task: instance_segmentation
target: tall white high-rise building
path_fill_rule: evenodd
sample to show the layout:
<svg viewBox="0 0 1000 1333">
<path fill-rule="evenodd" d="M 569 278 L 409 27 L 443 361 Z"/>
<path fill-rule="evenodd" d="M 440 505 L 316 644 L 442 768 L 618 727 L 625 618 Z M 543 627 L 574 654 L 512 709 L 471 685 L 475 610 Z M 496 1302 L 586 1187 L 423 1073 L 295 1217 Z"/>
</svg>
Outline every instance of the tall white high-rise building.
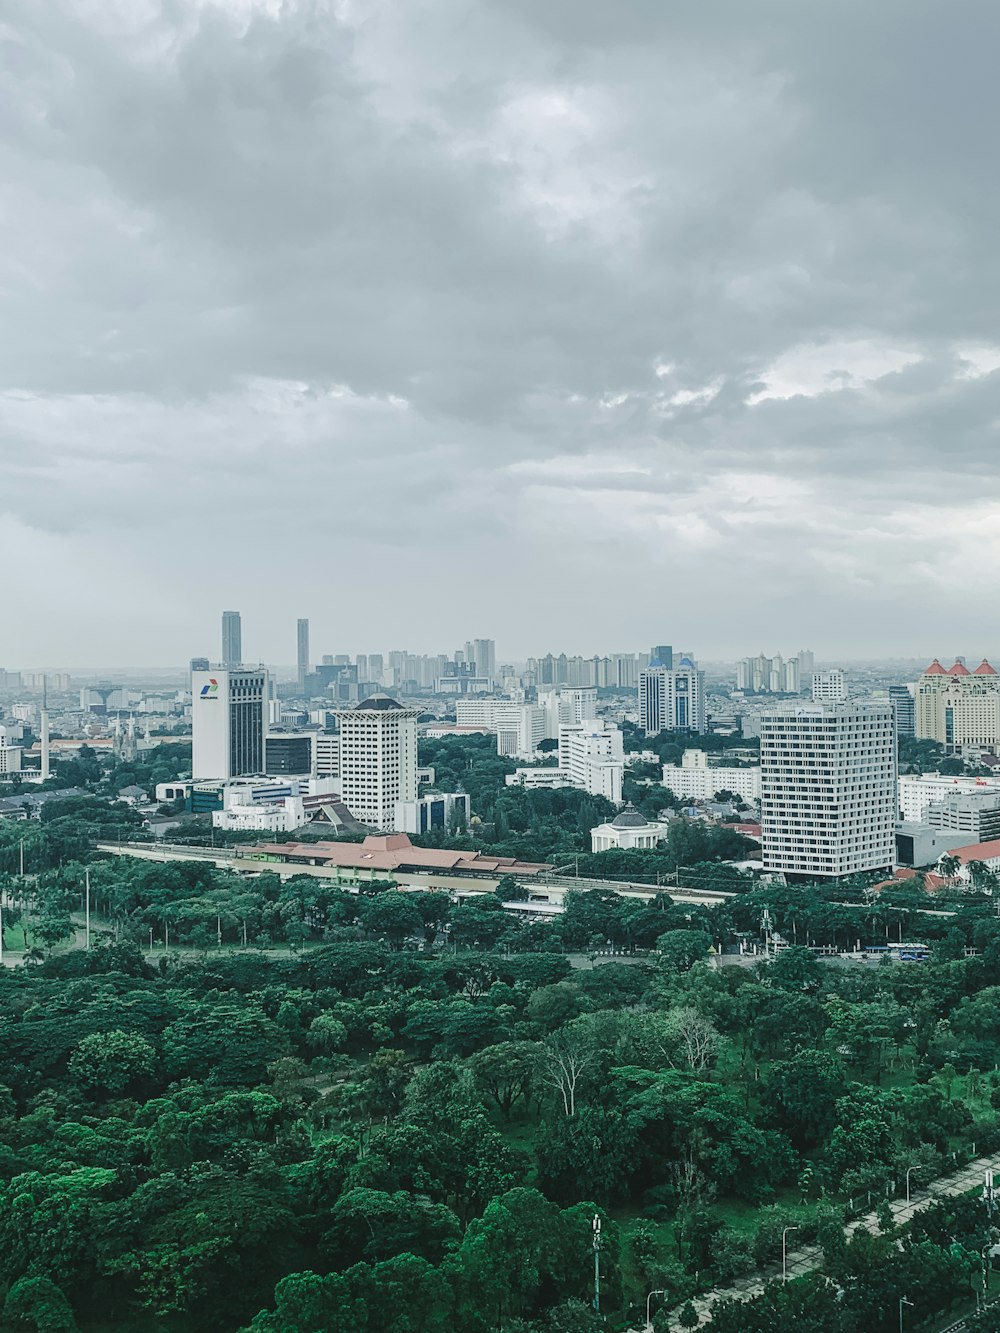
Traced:
<svg viewBox="0 0 1000 1333">
<path fill-rule="evenodd" d="M 704 733 L 707 729 L 705 690 L 705 676 L 691 657 L 685 655 L 680 658 L 678 665 L 670 669 L 651 664 L 639 674 L 639 706 L 640 724 L 647 736 L 653 736 L 664 730 Z"/>
<path fill-rule="evenodd" d="M 220 668 L 192 671 L 192 776 L 194 780 L 222 779 L 261 774 L 265 771 L 264 739 L 266 732 L 265 714 L 268 700 L 268 676 L 265 668 Z"/>
<path fill-rule="evenodd" d="M 237 611 L 224 611 L 222 617 L 222 666 L 240 666 L 242 660 L 241 614 Z"/>
<path fill-rule="evenodd" d="M 355 708 L 338 712 L 340 732 L 340 796 L 357 820 L 381 831 L 393 832 L 397 803 L 415 801 L 418 793 L 417 770 L 417 710 L 405 707 L 383 693 L 360 702 Z"/>
<path fill-rule="evenodd" d="M 798 880 L 830 879 L 870 870 L 890 870 L 895 861 L 896 785 L 896 753 L 893 715 L 891 704 L 812 704 L 791 705 L 766 711 L 760 719 L 762 853 L 764 869 Z"/>
<path fill-rule="evenodd" d="M 559 729 L 559 769 L 568 777 L 568 784 L 586 790 L 589 794 L 602 796 L 616 804 L 621 804 L 624 764 L 623 738 L 620 729 L 607 720 L 590 720 L 561 725 Z"/>
</svg>

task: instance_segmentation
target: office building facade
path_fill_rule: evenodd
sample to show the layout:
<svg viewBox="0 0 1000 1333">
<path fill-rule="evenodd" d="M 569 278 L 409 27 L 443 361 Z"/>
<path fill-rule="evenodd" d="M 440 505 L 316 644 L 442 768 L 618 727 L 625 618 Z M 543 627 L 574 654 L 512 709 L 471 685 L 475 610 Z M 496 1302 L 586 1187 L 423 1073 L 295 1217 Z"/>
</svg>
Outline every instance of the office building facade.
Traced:
<svg viewBox="0 0 1000 1333">
<path fill-rule="evenodd" d="M 959 659 L 946 671 L 936 658 L 922 674 L 916 686 L 915 715 L 915 733 L 918 739 L 929 739 L 953 749 L 969 746 L 993 749 L 1000 741 L 1000 675 L 985 658 L 972 672 Z"/>
<path fill-rule="evenodd" d="M 268 692 L 268 676 L 265 668 L 222 668 L 192 672 L 192 775 L 194 780 L 227 779 L 265 772 L 265 721 Z"/>
<path fill-rule="evenodd" d="M 407 708 L 386 695 L 376 695 L 359 703 L 355 708 L 338 712 L 340 732 L 339 778 L 341 798 L 356 819 L 369 827 L 394 832 L 396 805 L 417 799 L 417 710 Z"/>
<path fill-rule="evenodd" d="M 707 729 L 707 722 L 704 672 L 700 671 L 692 658 L 683 656 L 676 668 L 669 669 L 652 663 L 639 674 L 639 722 L 647 736 L 653 736 L 662 731 L 686 731 L 704 733 Z"/>
<path fill-rule="evenodd" d="M 793 880 L 833 879 L 860 872 L 891 870 L 895 857 L 895 827 L 897 810 L 895 732 L 890 704 L 812 704 L 768 710 L 760 722 L 762 859 L 765 871 L 780 873 Z"/>
<path fill-rule="evenodd" d="M 908 685 L 894 685 L 889 687 L 889 699 L 893 709 L 897 738 L 913 738 L 916 733 L 916 707 L 914 694 Z"/>
</svg>

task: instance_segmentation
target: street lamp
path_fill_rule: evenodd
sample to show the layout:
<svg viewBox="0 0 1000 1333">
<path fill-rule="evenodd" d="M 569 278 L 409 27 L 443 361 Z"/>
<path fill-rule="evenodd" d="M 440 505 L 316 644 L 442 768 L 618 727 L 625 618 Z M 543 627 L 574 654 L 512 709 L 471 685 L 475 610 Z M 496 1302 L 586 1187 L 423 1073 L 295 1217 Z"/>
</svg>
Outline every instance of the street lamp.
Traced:
<svg viewBox="0 0 1000 1333">
<path fill-rule="evenodd" d="M 900 1333 L 903 1333 L 904 1324 L 903 1321 L 904 1320 L 903 1311 L 904 1306 L 913 1307 L 914 1303 L 910 1301 L 905 1297 L 901 1297 L 899 1301 L 899 1329 Z"/>
<path fill-rule="evenodd" d="M 646 1309 L 646 1329 L 650 1330 L 652 1326 L 651 1321 L 651 1301 L 653 1296 L 666 1294 L 665 1289 L 656 1289 L 647 1294 Z"/>
<path fill-rule="evenodd" d="M 801 1229 L 797 1226 L 786 1226 L 782 1232 L 782 1278 L 783 1282 L 787 1281 L 787 1244 L 786 1239 L 789 1232 Z"/>
<path fill-rule="evenodd" d="M 915 1168 L 912 1166 L 907 1168 L 905 1178 L 906 1204 L 910 1204 L 910 1177 L 911 1173 Z"/>
</svg>

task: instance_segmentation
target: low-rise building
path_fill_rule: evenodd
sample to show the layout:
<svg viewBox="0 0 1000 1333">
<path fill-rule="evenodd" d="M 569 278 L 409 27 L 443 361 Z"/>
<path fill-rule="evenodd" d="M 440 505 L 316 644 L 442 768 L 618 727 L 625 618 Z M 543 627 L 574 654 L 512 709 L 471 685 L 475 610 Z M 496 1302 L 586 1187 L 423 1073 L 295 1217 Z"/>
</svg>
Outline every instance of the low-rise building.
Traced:
<svg viewBox="0 0 1000 1333">
<path fill-rule="evenodd" d="M 761 795 L 761 772 L 759 764 L 746 767 L 734 767 L 711 764 L 708 754 L 700 749 L 688 749 L 683 753 L 681 765 L 662 765 L 662 784 L 680 798 L 701 801 L 713 799 L 719 791 L 729 791 L 746 803 L 759 803 Z"/>
<path fill-rule="evenodd" d="M 396 803 L 395 826 L 397 831 L 409 834 L 423 834 L 437 827 L 447 831 L 457 824 L 463 830 L 468 827 L 470 816 L 470 797 L 465 793 L 431 793 L 412 801 Z"/>
<path fill-rule="evenodd" d="M 653 848 L 666 836 L 667 824 L 659 821 L 650 821 L 629 803 L 613 819 L 591 829 L 591 849 L 593 853 L 616 849 L 624 850 L 639 849 L 648 850 Z"/>
</svg>

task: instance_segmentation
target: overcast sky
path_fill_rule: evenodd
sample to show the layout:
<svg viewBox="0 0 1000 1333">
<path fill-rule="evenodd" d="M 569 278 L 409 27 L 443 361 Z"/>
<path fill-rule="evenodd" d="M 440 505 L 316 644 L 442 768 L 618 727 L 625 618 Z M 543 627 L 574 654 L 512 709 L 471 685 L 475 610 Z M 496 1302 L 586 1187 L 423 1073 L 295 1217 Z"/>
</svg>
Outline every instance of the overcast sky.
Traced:
<svg viewBox="0 0 1000 1333">
<path fill-rule="evenodd" d="M 164 664 L 219 653 L 219 612 L 241 609 L 246 657 L 292 661 L 296 616 L 311 617 L 313 652 L 443 651 L 479 635 L 496 638 L 500 661 L 546 651 L 615 651 L 671 641 L 711 658 L 812 647 L 823 657 L 996 652 L 1000 565 L 997 80 L 1000 9 L 994 0 L 842 0 L 832 5 L 789 0 L 314 0 L 8 0 L 0 20 L 0 293 L 0 665 Z"/>
</svg>

